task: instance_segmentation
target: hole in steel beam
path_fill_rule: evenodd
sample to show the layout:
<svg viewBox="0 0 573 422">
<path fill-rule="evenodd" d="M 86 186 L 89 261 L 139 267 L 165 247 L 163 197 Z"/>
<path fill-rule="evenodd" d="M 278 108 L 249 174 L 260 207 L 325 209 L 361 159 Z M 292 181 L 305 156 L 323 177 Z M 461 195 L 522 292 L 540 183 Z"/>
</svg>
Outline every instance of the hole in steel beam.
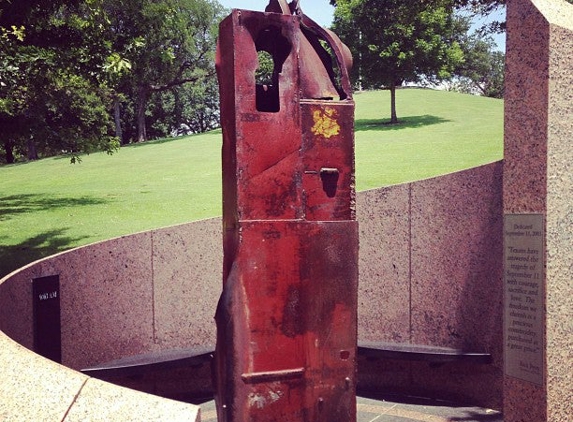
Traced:
<svg viewBox="0 0 573 422">
<path fill-rule="evenodd" d="M 271 26 L 260 31 L 255 42 L 259 63 L 255 73 L 256 93 L 256 106 L 258 111 L 265 112 L 280 112 L 280 106 L 279 75 L 282 73 L 283 65 L 290 53 L 291 49 L 291 45 L 287 39 L 282 35 L 279 28 Z"/>
<path fill-rule="evenodd" d="M 339 173 L 338 169 L 332 168 L 322 168 L 320 171 L 320 175 L 322 182 L 324 191 L 330 199 L 336 196 L 338 180 L 339 178 Z"/>
</svg>

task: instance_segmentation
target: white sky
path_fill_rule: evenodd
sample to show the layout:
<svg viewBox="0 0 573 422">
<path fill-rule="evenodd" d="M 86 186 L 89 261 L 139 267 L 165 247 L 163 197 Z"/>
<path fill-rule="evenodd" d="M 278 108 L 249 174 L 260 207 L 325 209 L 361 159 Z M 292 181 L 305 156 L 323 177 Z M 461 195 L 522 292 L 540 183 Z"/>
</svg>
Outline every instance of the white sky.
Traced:
<svg viewBox="0 0 573 422">
<path fill-rule="evenodd" d="M 305 14 L 323 26 L 328 27 L 332 24 L 334 7 L 330 5 L 329 0 L 300 0 L 300 5 Z M 264 11 L 270 0 L 219 0 L 219 3 L 230 9 L 234 8 L 241 9 L 259 11 Z M 503 20 L 505 17 L 505 10 L 496 13 L 488 19 L 479 19 L 476 23 L 475 28 L 490 20 Z M 499 50 L 505 51 L 505 34 L 502 35 L 495 35 L 494 38 Z"/>
</svg>

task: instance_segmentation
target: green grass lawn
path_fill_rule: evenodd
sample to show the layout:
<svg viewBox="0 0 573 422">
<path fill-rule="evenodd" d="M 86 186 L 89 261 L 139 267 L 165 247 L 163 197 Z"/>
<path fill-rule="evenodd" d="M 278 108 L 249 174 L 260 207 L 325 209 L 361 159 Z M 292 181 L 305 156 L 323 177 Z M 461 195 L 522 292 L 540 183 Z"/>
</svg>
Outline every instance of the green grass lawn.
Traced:
<svg viewBox="0 0 573 422">
<path fill-rule="evenodd" d="M 446 92 L 414 89 L 404 89 L 397 92 L 397 113 L 403 124 L 394 126 L 385 124 L 390 114 L 389 92 L 367 92 L 356 95 L 356 156 L 357 190 L 363 190 L 388 185 L 423 179 L 464 169 L 499 160 L 503 155 L 503 101 L 494 99 Z"/>
<path fill-rule="evenodd" d="M 83 158 L 82 164 L 71 165 L 68 158 L 52 158 L 30 163 L 0 167 L 0 277 L 34 260 L 77 246 L 126 234 L 214 216 L 221 215 L 221 166 L 220 161 L 221 131 L 215 131 L 207 134 L 124 147 L 116 155 L 94 154 Z M 503 152 L 503 101 L 445 92 L 415 89 L 405 89 L 398 92 L 398 115 L 404 123 L 398 125 L 386 125 L 389 114 L 389 93 L 385 91 L 356 94 L 356 147 L 357 189 L 361 190 L 425 178 L 476 166 L 501 159 Z"/>
</svg>

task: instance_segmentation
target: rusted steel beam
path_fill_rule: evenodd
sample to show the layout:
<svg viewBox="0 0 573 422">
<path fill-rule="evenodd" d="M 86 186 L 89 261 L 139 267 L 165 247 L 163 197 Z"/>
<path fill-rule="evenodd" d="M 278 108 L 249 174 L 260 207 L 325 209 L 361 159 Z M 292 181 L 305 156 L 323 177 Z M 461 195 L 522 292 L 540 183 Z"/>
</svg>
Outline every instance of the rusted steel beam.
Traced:
<svg viewBox="0 0 573 422">
<path fill-rule="evenodd" d="M 266 13 L 236 10 L 221 23 L 217 56 L 223 132 L 223 192 L 224 258 L 223 291 L 216 314 L 217 330 L 216 366 L 217 390 L 216 397 L 219 422 L 305 421 L 310 422 L 351 422 L 356 420 L 356 339 L 358 260 L 358 229 L 355 217 L 353 103 L 349 87 L 347 67 L 349 59 L 340 41 L 303 15 L 297 2 L 291 2 L 288 12 L 280 0 Z M 267 51 L 275 65 L 269 83 L 256 83 L 260 51 Z M 320 39 L 330 45 L 333 55 L 322 48 Z"/>
</svg>

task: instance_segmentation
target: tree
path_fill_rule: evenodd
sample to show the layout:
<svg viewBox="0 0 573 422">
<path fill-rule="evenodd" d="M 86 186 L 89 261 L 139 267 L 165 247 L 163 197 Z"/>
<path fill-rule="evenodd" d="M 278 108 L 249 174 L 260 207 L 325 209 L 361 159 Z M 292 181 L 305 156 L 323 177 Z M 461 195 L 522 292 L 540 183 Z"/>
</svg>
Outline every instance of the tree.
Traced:
<svg viewBox="0 0 573 422">
<path fill-rule="evenodd" d="M 197 128 L 212 127 L 217 106 L 200 107 L 191 95 L 198 99 L 212 94 L 211 83 L 215 73 L 213 64 L 217 26 L 224 9 L 214 0 L 128 0 L 121 2 L 110 0 L 0 0 L 0 148 L 4 147 L 4 161 L 13 162 L 20 156 L 34 157 L 66 152 L 76 161 L 80 153 L 103 149 L 111 153 L 118 145 L 118 139 L 128 138 L 146 140 L 148 124 L 155 136 L 171 135 L 181 128 L 184 120 L 189 123 L 188 111 L 194 107 L 202 116 L 201 122 L 192 124 Z M 182 105 L 184 100 L 193 106 Z"/>
<path fill-rule="evenodd" d="M 219 93 L 217 79 L 211 77 L 206 84 L 192 86 L 190 90 L 185 90 L 181 98 L 186 106 L 181 108 L 182 112 L 178 126 L 178 134 L 201 133 L 220 127 Z"/>
<path fill-rule="evenodd" d="M 464 36 L 460 43 L 464 54 L 463 62 L 459 64 L 454 73 L 455 77 L 453 86 L 456 91 L 467 93 L 478 93 L 484 96 L 496 98 L 503 98 L 504 90 L 504 82 L 505 54 L 499 51 L 495 51 L 496 44 L 491 37 L 482 37 L 477 33 Z"/>
<path fill-rule="evenodd" d="M 80 153 L 103 149 L 111 153 L 117 148 L 117 141 L 112 135 L 108 110 L 109 100 L 107 87 L 99 82 L 98 76 L 108 47 L 101 37 L 101 25 L 98 21 L 98 11 L 93 6 L 97 0 L 79 2 L 26 0 L 21 2 L 2 2 L 0 10 L 1 45 L 0 62 L 0 124 L 4 129 L 1 134 L 5 162 L 14 162 L 17 155 L 27 155 L 30 160 L 42 155 L 65 152 L 71 155 L 73 161 L 78 159 Z"/>
<path fill-rule="evenodd" d="M 334 18 L 334 30 L 353 52 L 355 63 L 353 71 L 353 80 L 363 88 L 387 87 L 391 91 L 391 123 L 397 123 L 396 102 L 396 87 L 401 85 L 404 81 L 417 81 L 423 78 L 438 80 L 449 78 L 455 67 L 463 59 L 463 54 L 454 34 L 455 26 L 452 3 L 447 0 L 422 1 L 418 0 L 337 0 Z"/>
<path fill-rule="evenodd" d="M 220 126 L 219 117 L 218 88 L 216 78 L 209 78 L 202 84 L 187 84 L 165 91 L 157 92 L 152 94 L 146 114 L 151 123 L 147 131 L 149 136 L 154 138 L 202 133 Z"/>
<path fill-rule="evenodd" d="M 469 17 L 474 18 L 479 16 L 486 17 L 505 7 L 506 0 L 454 0 L 455 7 L 460 11 L 469 12 Z M 499 21 L 495 20 L 483 25 L 478 31 L 478 34 L 485 36 L 494 33 L 501 33 L 505 32 L 505 21 Z"/>
<path fill-rule="evenodd" d="M 146 119 L 151 99 L 166 97 L 158 94 L 172 91 L 185 84 L 202 84 L 215 75 L 214 62 L 217 28 L 224 10 L 215 0 L 131 0 L 127 2 L 119 2 L 107 0 L 105 8 L 111 22 L 110 28 L 115 50 L 131 64 L 131 71 L 125 75 L 121 89 L 125 96 L 133 101 L 137 130 L 137 141 L 144 141 L 148 139 Z"/>
<path fill-rule="evenodd" d="M 455 0 L 455 6 L 458 8 L 469 8 L 475 12 L 481 14 L 488 14 L 492 12 L 498 8 L 505 6 L 507 0 Z"/>
<path fill-rule="evenodd" d="M 494 33 L 501 33 L 505 31 L 505 22 L 495 21 L 479 29 L 476 33 L 468 35 L 470 25 L 466 20 L 465 25 L 465 36 L 460 41 L 464 54 L 464 60 L 455 71 L 456 79 L 454 83 L 454 89 L 462 92 L 473 93 L 478 92 L 482 95 L 497 98 L 503 98 L 504 88 L 504 76 L 505 54 L 499 51 L 495 51 L 496 46 L 489 34 Z M 470 18 L 478 15 L 487 16 L 506 5 L 506 0 L 455 0 L 456 8 L 470 11 Z M 565 0 L 569 3 L 573 4 L 573 0 Z"/>
<path fill-rule="evenodd" d="M 506 6 L 506 0 L 454 0 L 455 7 L 459 9 L 469 10 L 473 16 L 487 16 Z M 495 33 L 501 33 L 505 31 L 505 22 L 494 21 L 481 28 L 479 32 L 482 34 Z M 569 3 L 573 4 L 573 0 L 564 0 Z"/>
<path fill-rule="evenodd" d="M 2 128 L 3 135 L 0 135 L 4 152 L 4 160 L 9 163 L 15 162 L 14 149 L 15 145 L 14 138 L 14 133 L 19 125 L 18 120 L 22 120 L 20 114 L 26 97 L 26 93 L 21 84 L 21 76 L 19 70 L 21 58 L 15 58 L 11 61 L 9 56 L 14 56 L 17 44 L 23 41 L 24 37 L 24 27 L 14 25 L 10 28 L 0 27 L 0 125 Z"/>
</svg>

